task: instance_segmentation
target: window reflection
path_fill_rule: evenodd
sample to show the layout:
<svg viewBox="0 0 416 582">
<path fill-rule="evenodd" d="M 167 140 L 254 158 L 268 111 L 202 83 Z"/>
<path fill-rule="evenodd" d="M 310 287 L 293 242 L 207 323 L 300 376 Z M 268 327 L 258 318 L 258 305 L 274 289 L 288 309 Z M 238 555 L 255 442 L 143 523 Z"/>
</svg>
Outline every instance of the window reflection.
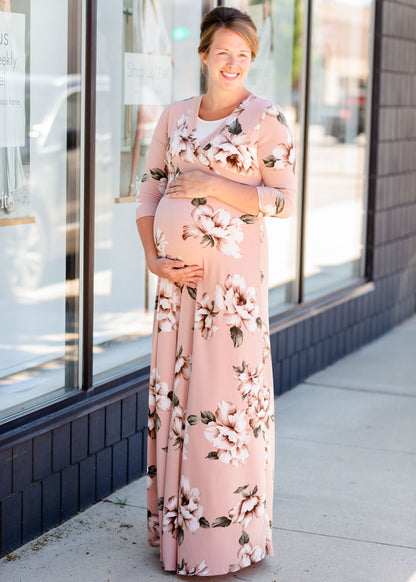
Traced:
<svg viewBox="0 0 416 582">
<path fill-rule="evenodd" d="M 23 83 L 24 125 L 18 154 L 21 162 L 13 166 L 23 168 L 24 182 L 15 184 L 13 213 L 8 213 L 6 221 L 0 216 L 0 259 L 2 282 L 0 290 L 0 343 L 1 349 L 0 372 L 0 421 L 18 415 L 25 411 L 65 395 L 70 390 L 77 388 L 78 336 L 78 298 L 80 151 L 80 108 L 81 80 L 78 47 L 81 43 L 80 24 L 76 17 L 78 2 L 73 3 L 70 19 L 66 3 L 47 0 L 41 11 L 29 0 L 10 0 L 11 15 L 20 19 L 9 23 L 12 36 L 18 35 L 20 27 L 24 29 L 22 50 L 18 47 L 17 58 L 23 53 L 24 67 Z M 7 16 L 0 9 L 1 25 L 7 25 Z M 1 179 L 7 174 L 5 167 L 0 167 Z"/>
<path fill-rule="evenodd" d="M 366 0 L 316 0 L 313 5 L 310 101 L 310 113 L 307 190 L 305 264 L 305 294 L 308 299 L 352 282 L 363 275 L 363 251 L 365 192 L 366 132 L 366 114 L 370 60 L 369 47 L 371 12 L 371 3 Z"/>
</svg>

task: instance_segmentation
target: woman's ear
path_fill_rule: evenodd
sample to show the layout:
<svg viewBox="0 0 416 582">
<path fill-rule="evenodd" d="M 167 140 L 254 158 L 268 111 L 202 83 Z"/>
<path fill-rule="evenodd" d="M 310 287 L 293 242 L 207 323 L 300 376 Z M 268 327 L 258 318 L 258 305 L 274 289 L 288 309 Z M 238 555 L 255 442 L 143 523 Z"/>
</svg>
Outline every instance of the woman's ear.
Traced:
<svg viewBox="0 0 416 582">
<path fill-rule="evenodd" d="M 201 60 L 201 64 L 206 65 L 207 63 L 207 54 L 205 53 L 199 53 L 200 58 Z"/>
</svg>

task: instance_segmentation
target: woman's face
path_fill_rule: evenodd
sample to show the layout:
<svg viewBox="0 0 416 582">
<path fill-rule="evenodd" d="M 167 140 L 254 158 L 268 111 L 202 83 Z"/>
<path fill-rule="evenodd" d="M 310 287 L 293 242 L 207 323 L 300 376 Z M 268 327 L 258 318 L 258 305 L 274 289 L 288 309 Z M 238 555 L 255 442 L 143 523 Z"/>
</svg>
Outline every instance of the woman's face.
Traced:
<svg viewBox="0 0 416 582">
<path fill-rule="evenodd" d="M 250 67 L 252 61 L 250 48 L 244 39 L 237 33 L 228 29 L 221 28 L 215 32 L 210 48 L 208 53 L 201 54 L 201 58 L 204 64 L 208 66 L 209 83 L 211 88 L 216 88 L 222 90 L 233 91 L 242 87 Z"/>
</svg>

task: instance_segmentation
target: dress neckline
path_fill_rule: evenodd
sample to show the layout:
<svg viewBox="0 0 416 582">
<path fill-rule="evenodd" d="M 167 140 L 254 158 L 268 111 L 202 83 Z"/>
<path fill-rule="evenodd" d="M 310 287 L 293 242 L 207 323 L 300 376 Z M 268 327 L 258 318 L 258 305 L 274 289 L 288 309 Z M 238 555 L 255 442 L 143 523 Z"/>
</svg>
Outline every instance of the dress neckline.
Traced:
<svg viewBox="0 0 416 582">
<path fill-rule="evenodd" d="M 256 97 L 252 92 L 247 97 L 237 104 L 233 111 L 226 117 L 219 120 L 213 120 L 217 122 L 220 121 L 222 122 L 214 128 L 212 132 L 201 140 L 196 139 L 200 146 L 202 147 L 208 144 L 215 134 L 222 132 L 227 123 L 226 123 L 235 113 L 242 105 L 251 101 Z M 204 94 L 194 97 L 194 98 L 189 117 L 188 124 L 188 129 L 189 133 L 196 132 L 199 115 L 199 111 L 202 99 Z"/>
</svg>

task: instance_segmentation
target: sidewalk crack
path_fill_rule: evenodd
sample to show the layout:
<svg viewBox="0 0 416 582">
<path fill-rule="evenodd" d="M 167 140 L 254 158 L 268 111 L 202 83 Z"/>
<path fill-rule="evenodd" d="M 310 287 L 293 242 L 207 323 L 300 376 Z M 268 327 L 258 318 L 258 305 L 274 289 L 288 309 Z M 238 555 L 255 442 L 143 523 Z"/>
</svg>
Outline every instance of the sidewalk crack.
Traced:
<svg viewBox="0 0 416 582">
<path fill-rule="evenodd" d="M 416 550 L 416 547 L 399 544 L 390 543 L 372 540 L 368 540 L 357 538 L 351 538 L 353 537 L 334 535 L 309 531 L 273 526 L 272 529 L 297 533 L 301 533 L 309 535 L 313 535 L 330 538 L 352 541 L 364 543 L 394 547 L 407 549 Z"/>
</svg>

